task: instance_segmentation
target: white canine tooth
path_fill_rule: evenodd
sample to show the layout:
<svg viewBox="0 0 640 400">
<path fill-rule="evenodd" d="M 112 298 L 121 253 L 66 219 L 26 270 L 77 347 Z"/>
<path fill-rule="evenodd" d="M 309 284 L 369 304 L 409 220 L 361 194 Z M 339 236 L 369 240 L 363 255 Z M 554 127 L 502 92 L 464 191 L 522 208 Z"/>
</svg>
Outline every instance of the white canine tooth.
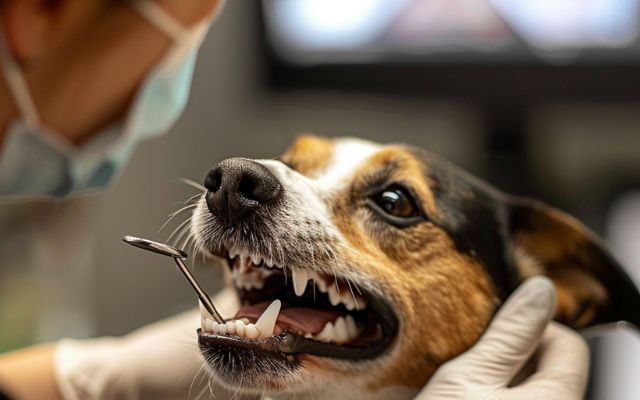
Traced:
<svg viewBox="0 0 640 400">
<path fill-rule="evenodd" d="M 335 341 L 338 343 L 344 343 L 348 342 L 349 338 L 347 327 L 347 323 L 343 317 L 339 317 L 335 322 L 334 328 L 335 336 Z"/>
<path fill-rule="evenodd" d="M 328 342 L 335 341 L 335 329 L 332 322 L 328 322 L 319 333 L 314 336 L 316 339 L 321 341 Z"/>
<path fill-rule="evenodd" d="M 213 320 L 209 319 L 205 319 L 205 331 L 211 333 L 213 332 L 213 327 L 214 325 Z"/>
<path fill-rule="evenodd" d="M 225 325 L 226 325 L 226 330 L 228 334 L 236 334 L 235 323 L 232 321 L 227 321 Z"/>
<path fill-rule="evenodd" d="M 339 293 L 333 284 L 329 289 L 328 287 L 328 292 L 327 292 L 330 302 L 333 306 L 335 306 L 339 304 L 341 299 Z"/>
<path fill-rule="evenodd" d="M 307 271 L 303 269 L 294 268 L 291 272 L 292 274 L 292 278 L 294 289 L 294 291 L 297 296 L 301 296 L 304 294 L 307 282 L 308 282 L 309 278 Z"/>
<path fill-rule="evenodd" d="M 229 257 L 230 259 L 234 259 L 236 257 L 237 253 L 233 250 L 229 249 Z"/>
<path fill-rule="evenodd" d="M 273 335 L 274 328 L 281 308 L 281 300 L 276 299 L 267 307 L 255 324 L 255 326 L 258 330 L 261 338 L 274 336 Z"/>
<path fill-rule="evenodd" d="M 246 325 L 245 330 L 245 337 L 249 338 L 250 339 L 257 339 L 260 333 L 255 325 L 250 323 Z"/>
<path fill-rule="evenodd" d="M 348 333 L 349 333 L 349 339 L 352 340 L 358 335 L 358 330 L 355 321 L 351 315 L 347 315 L 345 319 Z"/>
<path fill-rule="evenodd" d="M 245 323 L 241 320 L 236 320 L 235 323 L 235 331 L 236 335 L 241 336 L 245 336 L 245 327 L 246 327 Z"/>
</svg>

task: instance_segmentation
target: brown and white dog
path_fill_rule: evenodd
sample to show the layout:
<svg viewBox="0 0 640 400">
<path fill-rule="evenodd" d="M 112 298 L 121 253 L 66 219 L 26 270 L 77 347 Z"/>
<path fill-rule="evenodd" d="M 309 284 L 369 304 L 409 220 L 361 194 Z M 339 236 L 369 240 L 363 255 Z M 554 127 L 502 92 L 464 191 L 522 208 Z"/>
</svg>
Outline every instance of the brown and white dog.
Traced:
<svg viewBox="0 0 640 400">
<path fill-rule="evenodd" d="M 443 363 L 468 349 L 479 337 L 501 303 L 523 279 L 540 273 L 552 278 L 557 288 L 557 320 L 576 328 L 625 319 L 640 327 L 640 293 L 598 239 L 574 218 L 540 203 L 504 194 L 429 152 L 404 145 L 381 145 L 353 138 L 329 139 L 303 135 L 281 158 L 269 160 L 228 159 L 219 163 L 206 175 L 205 191 L 192 217 L 191 231 L 202 251 L 227 260 L 230 281 L 244 306 L 225 324 L 216 324 L 204 313 L 198 343 L 216 380 L 243 393 L 267 394 L 276 398 L 389 399 L 411 398 Z"/>
</svg>

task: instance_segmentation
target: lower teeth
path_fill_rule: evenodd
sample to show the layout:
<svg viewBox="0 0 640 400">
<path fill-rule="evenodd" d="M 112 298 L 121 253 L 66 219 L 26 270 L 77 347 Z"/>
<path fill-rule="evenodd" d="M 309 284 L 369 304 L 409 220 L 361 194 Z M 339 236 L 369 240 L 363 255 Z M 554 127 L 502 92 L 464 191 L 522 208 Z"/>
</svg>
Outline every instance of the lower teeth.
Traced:
<svg viewBox="0 0 640 400">
<path fill-rule="evenodd" d="M 222 324 L 216 323 L 212 320 L 203 316 L 201 323 L 202 330 L 207 333 L 223 335 L 235 335 L 246 339 L 253 340 L 261 338 L 274 337 L 273 333 L 274 327 L 271 327 L 271 332 L 267 334 L 262 319 L 272 306 L 280 310 L 279 300 L 275 300 L 267 309 L 256 323 L 250 323 L 248 319 L 244 318 L 237 320 L 230 320 Z M 335 321 L 326 323 L 323 329 L 319 332 L 315 334 L 301 332 L 296 333 L 303 337 L 329 343 L 344 344 L 353 340 L 361 333 L 362 329 L 357 327 L 352 315 L 338 317 Z M 261 325 L 264 329 L 259 329 Z M 275 318 L 273 321 L 275 327 Z"/>
</svg>

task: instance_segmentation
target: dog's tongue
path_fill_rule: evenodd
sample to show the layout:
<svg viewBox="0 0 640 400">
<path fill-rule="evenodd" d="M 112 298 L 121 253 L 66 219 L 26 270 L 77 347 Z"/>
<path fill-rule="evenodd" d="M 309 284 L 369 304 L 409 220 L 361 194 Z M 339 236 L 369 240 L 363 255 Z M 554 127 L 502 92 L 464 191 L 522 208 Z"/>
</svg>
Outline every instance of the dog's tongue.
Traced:
<svg viewBox="0 0 640 400">
<path fill-rule="evenodd" d="M 274 330 L 274 335 L 278 335 L 285 329 L 299 330 L 308 333 L 314 334 L 320 332 L 327 323 L 333 321 L 338 318 L 341 314 L 336 311 L 322 310 L 318 309 L 294 307 L 287 308 L 284 303 L 276 321 L 276 326 Z M 253 322 L 257 321 L 271 302 L 269 301 L 249 306 L 243 306 L 236 314 L 234 319 L 247 318 Z"/>
</svg>

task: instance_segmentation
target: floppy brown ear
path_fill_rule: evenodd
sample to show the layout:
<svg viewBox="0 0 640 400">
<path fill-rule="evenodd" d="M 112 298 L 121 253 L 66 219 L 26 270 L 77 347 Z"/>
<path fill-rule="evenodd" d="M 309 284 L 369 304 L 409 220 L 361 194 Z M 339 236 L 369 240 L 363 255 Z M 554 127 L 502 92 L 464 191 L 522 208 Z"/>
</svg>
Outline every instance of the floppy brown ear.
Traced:
<svg viewBox="0 0 640 400">
<path fill-rule="evenodd" d="M 509 212 L 511 247 L 513 259 L 522 279 L 539 274 L 545 275 L 553 280 L 557 289 L 557 306 L 556 319 L 570 326 L 578 328 L 604 323 L 625 320 L 640 328 L 640 293 L 627 274 L 606 249 L 600 239 L 574 218 L 560 211 L 538 202 L 528 200 L 518 199 L 513 202 Z"/>
</svg>

